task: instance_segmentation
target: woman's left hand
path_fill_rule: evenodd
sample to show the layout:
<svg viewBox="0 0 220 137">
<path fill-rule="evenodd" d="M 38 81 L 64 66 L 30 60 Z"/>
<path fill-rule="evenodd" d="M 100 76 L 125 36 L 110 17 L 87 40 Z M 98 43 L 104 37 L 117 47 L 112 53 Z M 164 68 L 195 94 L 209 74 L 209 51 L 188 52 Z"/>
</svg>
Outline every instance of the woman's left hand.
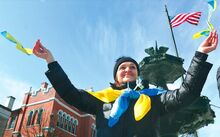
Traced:
<svg viewBox="0 0 220 137">
<path fill-rule="evenodd" d="M 203 41 L 198 49 L 199 52 L 206 53 L 207 54 L 212 51 L 215 50 L 218 44 L 218 35 L 216 31 L 217 30 L 213 31 L 212 31 L 207 39 L 204 40 L 206 41 Z"/>
</svg>

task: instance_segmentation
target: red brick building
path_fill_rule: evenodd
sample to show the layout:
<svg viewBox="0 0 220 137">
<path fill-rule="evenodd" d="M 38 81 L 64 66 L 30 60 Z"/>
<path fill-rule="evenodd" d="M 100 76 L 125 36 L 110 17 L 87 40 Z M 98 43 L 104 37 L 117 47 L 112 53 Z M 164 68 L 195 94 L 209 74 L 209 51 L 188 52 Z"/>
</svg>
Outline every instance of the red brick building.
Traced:
<svg viewBox="0 0 220 137">
<path fill-rule="evenodd" d="M 95 117 L 89 114 L 84 113 L 66 103 L 60 97 L 52 87 L 48 88 L 48 83 L 42 83 L 40 89 L 35 91 L 31 91 L 25 94 L 21 108 L 13 111 L 8 121 L 3 137 L 62 137 L 96 137 L 96 132 Z"/>
</svg>

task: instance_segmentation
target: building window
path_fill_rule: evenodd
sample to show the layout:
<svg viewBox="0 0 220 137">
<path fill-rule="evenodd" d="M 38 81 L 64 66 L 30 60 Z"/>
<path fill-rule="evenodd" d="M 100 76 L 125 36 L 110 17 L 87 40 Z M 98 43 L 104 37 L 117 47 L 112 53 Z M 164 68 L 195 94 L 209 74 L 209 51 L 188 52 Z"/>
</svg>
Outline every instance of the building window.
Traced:
<svg viewBox="0 0 220 137">
<path fill-rule="evenodd" d="M 32 110 L 29 114 L 27 124 L 28 127 L 31 123 L 33 114 L 33 112 Z"/>
<path fill-rule="evenodd" d="M 8 129 L 14 128 L 16 117 L 14 116 L 12 116 L 9 124 Z"/>
<path fill-rule="evenodd" d="M 77 124 L 78 126 L 78 121 L 76 120 L 74 120 L 73 123 L 73 134 L 76 134 Z"/>
<path fill-rule="evenodd" d="M 68 125 L 67 114 L 64 118 L 65 122 L 64 120 L 64 129 L 68 131 L 67 128 L 68 130 Z"/>
<path fill-rule="evenodd" d="M 72 133 L 73 133 L 73 123 L 74 119 L 72 118 L 70 119 L 69 128 L 69 132 Z"/>
<path fill-rule="evenodd" d="M 62 125 L 61 123 L 61 128 L 65 129 L 65 123 L 66 119 L 66 115 L 65 112 L 62 116 L 62 123 L 61 121 Z"/>
<path fill-rule="evenodd" d="M 38 110 L 33 112 L 33 117 L 31 121 L 32 121 L 31 124 L 32 125 L 34 125 L 36 117 L 38 113 Z"/>
<path fill-rule="evenodd" d="M 57 127 L 61 127 L 62 117 L 62 111 L 59 111 L 58 114 Z"/>
<path fill-rule="evenodd" d="M 74 119 L 73 117 L 66 113 L 61 110 L 59 110 L 58 113 L 57 121 L 56 126 L 60 128 L 64 129 L 64 130 L 76 135 L 76 131 L 78 123 L 78 120 Z"/>
<path fill-rule="evenodd" d="M 43 112 L 43 109 L 40 109 L 38 115 L 37 120 L 37 124 L 41 124 Z"/>
<path fill-rule="evenodd" d="M 70 116 L 68 115 L 67 114 L 66 123 L 66 130 L 69 131 L 70 120 Z"/>
<path fill-rule="evenodd" d="M 91 129 L 92 127 L 92 133 L 91 134 L 92 136 L 90 137 L 96 137 L 97 135 L 96 127 L 95 124 L 92 124 Z"/>
</svg>

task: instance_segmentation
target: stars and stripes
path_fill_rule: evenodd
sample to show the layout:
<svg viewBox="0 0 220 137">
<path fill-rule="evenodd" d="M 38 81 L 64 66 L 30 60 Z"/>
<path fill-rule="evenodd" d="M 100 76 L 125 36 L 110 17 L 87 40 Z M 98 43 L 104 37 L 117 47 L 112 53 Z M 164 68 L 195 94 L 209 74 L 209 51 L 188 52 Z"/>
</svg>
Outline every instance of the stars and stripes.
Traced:
<svg viewBox="0 0 220 137">
<path fill-rule="evenodd" d="M 178 26 L 184 22 L 187 21 L 189 23 L 194 25 L 198 25 L 200 17 L 201 17 L 201 12 L 195 12 L 191 13 L 182 13 L 177 15 L 170 19 L 172 20 L 170 22 L 172 27 L 174 27 Z"/>
</svg>

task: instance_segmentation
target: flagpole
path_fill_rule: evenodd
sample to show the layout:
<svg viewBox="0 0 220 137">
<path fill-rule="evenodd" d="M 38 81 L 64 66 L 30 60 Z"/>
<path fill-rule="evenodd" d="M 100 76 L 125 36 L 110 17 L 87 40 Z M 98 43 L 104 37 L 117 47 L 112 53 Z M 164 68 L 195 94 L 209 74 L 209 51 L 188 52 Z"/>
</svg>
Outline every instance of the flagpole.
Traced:
<svg viewBox="0 0 220 137">
<path fill-rule="evenodd" d="M 172 37 L 174 44 L 176 55 L 178 58 L 179 56 L 177 48 L 174 36 L 172 27 L 170 23 L 169 13 L 168 12 L 166 4 L 165 6 L 165 10 L 167 15 L 169 27 L 170 27 Z M 181 77 L 182 77 L 182 82 L 184 79 L 183 74 Z"/>
<path fill-rule="evenodd" d="M 179 56 L 176 44 L 174 36 L 172 27 L 170 21 L 169 15 L 166 4 L 165 6 L 165 10 L 167 15 L 169 26 L 171 31 L 172 37 L 173 40 L 176 53 L 176 56 L 179 57 Z M 196 130 L 193 134 L 196 136 L 194 137 L 198 137 L 197 131 Z M 184 78 L 182 74 L 181 79 L 182 77 L 182 81 L 184 81 Z"/>
<path fill-rule="evenodd" d="M 176 44 L 174 36 L 172 27 L 170 23 L 169 13 L 168 12 L 166 4 L 165 6 L 165 10 L 167 15 L 169 26 L 171 31 L 172 37 L 174 44 L 176 55 L 178 58 L 179 56 Z"/>
</svg>

